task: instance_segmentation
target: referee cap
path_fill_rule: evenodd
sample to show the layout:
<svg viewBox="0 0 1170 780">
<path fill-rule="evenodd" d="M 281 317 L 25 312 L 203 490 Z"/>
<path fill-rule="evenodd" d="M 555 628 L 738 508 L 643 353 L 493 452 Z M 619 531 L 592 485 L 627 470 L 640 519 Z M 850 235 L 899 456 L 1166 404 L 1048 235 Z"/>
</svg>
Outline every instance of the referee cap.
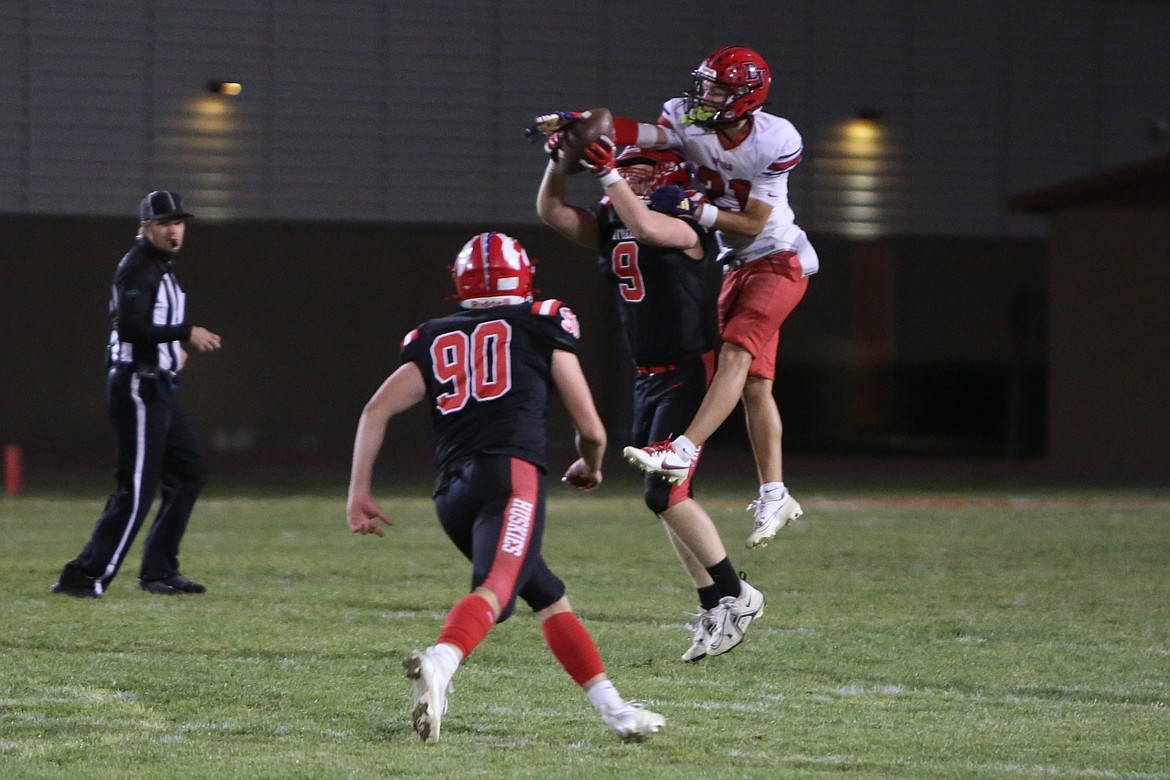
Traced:
<svg viewBox="0 0 1170 780">
<path fill-rule="evenodd" d="M 188 218 L 194 216 L 184 210 L 180 194 L 171 191 L 161 190 L 152 192 L 141 201 L 139 207 L 140 220 L 144 222 L 155 220 Z"/>
</svg>

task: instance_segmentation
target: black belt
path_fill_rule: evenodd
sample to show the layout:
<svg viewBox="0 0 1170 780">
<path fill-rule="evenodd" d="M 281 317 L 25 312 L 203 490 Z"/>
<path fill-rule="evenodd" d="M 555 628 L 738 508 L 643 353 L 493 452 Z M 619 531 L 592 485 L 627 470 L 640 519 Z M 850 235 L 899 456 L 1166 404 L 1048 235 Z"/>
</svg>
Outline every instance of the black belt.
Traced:
<svg viewBox="0 0 1170 780">
<path fill-rule="evenodd" d="M 131 371 L 142 378 L 153 379 L 165 379 L 172 383 L 176 382 L 178 376 L 176 372 L 153 365 L 130 363 L 114 363 L 113 368 L 119 370 L 126 370 Z"/>
<path fill-rule="evenodd" d="M 677 366 L 673 364 L 660 366 L 636 366 L 636 372 L 641 375 L 656 375 L 670 372 L 676 370 Z"/>
<path fill-rule="evenodd" d="M 678 370 L 679 364 L 649 365 L 635 365 L 636 373 L 640 375 L 658 375 Z M 696 355 L 692 355 L 681 358 L 680 363 L 688 362 L 694 359 L 699 358 L 706 360 L 714 357 L 714 350 L 707 350 Z"/>
</svg>

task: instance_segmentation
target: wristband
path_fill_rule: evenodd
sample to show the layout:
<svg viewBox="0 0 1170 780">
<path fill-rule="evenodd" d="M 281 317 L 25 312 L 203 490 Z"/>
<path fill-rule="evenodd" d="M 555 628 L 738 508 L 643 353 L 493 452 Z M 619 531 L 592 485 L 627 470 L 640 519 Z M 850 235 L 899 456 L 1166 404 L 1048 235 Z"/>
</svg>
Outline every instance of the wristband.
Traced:
<svg viewBox="0 0 1170 780">
<path fill-rule="evenodd" d="M 625 146 L 634 145 L 644 148 L 657 146 L 659 142 L 659 126 L 655 124 L 642 123 L 626 117 L 614 116 L 612 120 L 613 128 L 613 141 L 618 146 Z"/>
<path fill-rule="evenodd" d="M 621 176 L 616 169 L 612 169 L 608 172 L 597 179 L 604 188 L 607 188 L 622 180 Z"/>
<path fill-rule="evenodd" d="M 708 202 L 702 205 L 702 209 L 696 219 L 697 223 L 702 226 L 708 228 L 712 228 L 716 222 L 719 212 L 718 208 Z"/>
<path fill-rule="evenodd" d="M 626 117 L 616 116 L 612 116 L 613 136 L 614 143 L 619 146 L 627 146 L 635 143 L 640 131 L 640 124 L 634 120 Z"/>
</svg>

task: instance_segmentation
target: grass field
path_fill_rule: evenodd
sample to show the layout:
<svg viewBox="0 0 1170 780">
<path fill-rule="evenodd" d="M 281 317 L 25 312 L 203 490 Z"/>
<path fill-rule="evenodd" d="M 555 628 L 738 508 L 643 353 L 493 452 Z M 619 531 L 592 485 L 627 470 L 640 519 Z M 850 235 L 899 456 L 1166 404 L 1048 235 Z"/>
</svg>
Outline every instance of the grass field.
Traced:
<svg viewBox="0 0 1170 780">
<path fill-rule="evenodd" d="M 352 536 L 345 527 L 343 486 L 258 491 L 213 486 L 198 508 L 184 546 L 184 571 L 210 587 L 205 597 L 158 598 L 133 587 L 141 541 L 122 575 L 100 602 L 49 595 L 48 586 L 87 536 L 108 485 L 0 499 L 0 778 L 814 778 L 1170 778 L 1170 495 L 1167 491 L 892 487 L 878 493 L 825 480 L 798 493 L 807 514 L 764 551 L 743 550 L 751 483 L 706 484 L 699 495 L 721 528 L 735 562 L 768 597 L 768 608 L 736 652 L 691 666 L 675 660 L 690 640 L 682 625 L 695 599 L 657 524 L 645 513 L 633 482 L 614 481 L 592 496 L 575 496 L 553 485 L 546 555 L 595 638 L 619 689 L 665 715 L 668 726 L 648 744 L 617 743 L 545 649 L 535 619 L 523 612 L 495 629 L 459 673 L 440 744 L 422 746 L 409 726 L 409 683 L 401 678 L 401 656 L 433 641 L 445 611 L 467 588 L 468 568 L 441 534 L 422 483 L 382 495 L 397 524 L 384 539 Z"/>
</svg>

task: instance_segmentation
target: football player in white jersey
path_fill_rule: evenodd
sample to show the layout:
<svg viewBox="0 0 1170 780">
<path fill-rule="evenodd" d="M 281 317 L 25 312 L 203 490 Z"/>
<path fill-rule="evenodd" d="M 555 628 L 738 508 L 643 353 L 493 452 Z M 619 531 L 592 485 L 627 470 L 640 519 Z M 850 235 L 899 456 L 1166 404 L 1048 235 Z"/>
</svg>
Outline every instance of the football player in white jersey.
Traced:
<svg viewBox="0 0 1170 780">
<path fill-rule="evenodd" d="M 719 305 L 722 346 L 717 372 L 699 410 L 682 436 L 642 448 L 626 447 L 623 454 L 641 469 L 674 482 L 684 482 L 701 447 L 742 400 L 761 487 L 758 498 L 747 507 L 754 513 L 754 527 L 747 541 L 748 548 L 762 547 L 803 510 L 784 486 L 781 454 L 782 422 L 772 393 L 780 326 L 806 292 L 808 276 L 818 271 L 818 255 L 796 222 L 787 197 L 787 175 L 802 159 L 802 138 L 790 121 L 762 111 L 772 79 L 765 60 L 752 49 L 732 46 L 715 49 L 693 73 L 693 87 L 684 97 L 667 100 L 656 125 L 621 117 L 613 117 L 615 144 L 677 148 L 694 168 L 695 177 L 707 196 L 703 203 L 681 198 L 673 213 L 717 230 L 729 250 Z M 553 132 L 577 118 L 571 111 L 540 116 L 530 132 Z"/>
</svg>

